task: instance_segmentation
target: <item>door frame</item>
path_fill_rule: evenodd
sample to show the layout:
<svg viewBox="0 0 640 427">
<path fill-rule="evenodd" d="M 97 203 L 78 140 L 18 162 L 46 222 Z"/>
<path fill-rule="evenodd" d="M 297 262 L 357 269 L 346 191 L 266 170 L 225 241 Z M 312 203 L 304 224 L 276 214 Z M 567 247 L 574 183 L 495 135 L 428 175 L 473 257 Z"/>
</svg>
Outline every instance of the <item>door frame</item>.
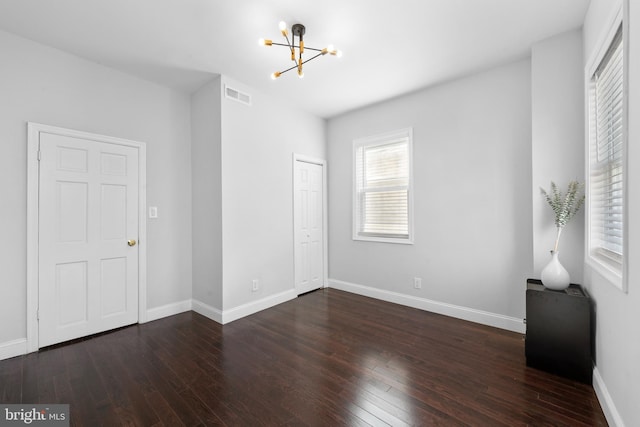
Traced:
<svg viewBox="0 0 640 427">
<path fill-rule="evenodd" d="M 52 126 L 31 122 L 27 122 L 27 259 L 27 292 L 26 296 L 27 308 L 27 352 L 33 352 L 39 349 L 38 303 L 39 297 L 39 158 L 40 133 L 45 133 L 90 140 L 102 143 L 121 145 L 138 149 L 138 191 L 139 231 L 138 238 L 139 242 L 138 255 L 138 323 L 144 323 L 147 319 L 147 275 L 146 256 L 147 252 L 146 241 L 146 143 Z"/>
<path fill-rule="evenodd" d="M 322 200 L 323 230 L 322 236 L 323 254 L 323 264 L 322 268 L 323 272 L 323 284 L 322 289 L 328 286 L 328 211 L 327 200 L 327 162 L 323 159 L 305 155 L 294 153 L 292 162 L 293 192 L 293 222 L 293 234 L 294 256 L 293 262 L 294 268 L 294 287 L 297 295 L 297 283 L 295 282 L 296 274 L 296 257 L 298 249 L 296 243 L 296 235 L 297 231 L 296 222 L 296 213 L 295 211 L 298 191 L 297 178 L 295 173 L 296 169 L 296 162 L 308 163 L 318 165 L 322 167 L 322 186 L 323 196 Z"/>
</svg>

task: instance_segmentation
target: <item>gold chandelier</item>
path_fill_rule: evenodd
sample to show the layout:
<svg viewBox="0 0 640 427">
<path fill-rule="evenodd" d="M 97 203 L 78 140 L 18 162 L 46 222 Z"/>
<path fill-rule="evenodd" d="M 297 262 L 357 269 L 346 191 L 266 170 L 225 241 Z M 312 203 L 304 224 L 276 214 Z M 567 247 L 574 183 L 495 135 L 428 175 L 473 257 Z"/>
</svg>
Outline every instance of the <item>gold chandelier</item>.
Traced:
<svg viewBox="0 0 640 427">
<path fill-rule="evenodd" d="M 319 49 L 305 46 L 304 42 L 305 26 L 299 23 L 295 24 L 291 27 L 291 41 L 289 38 L 286 22 L 282 21 L 279 24 L 279 28 L 287 43 L 286 44 L 274 42 L 268 39 L 259 39 L 259 45 L 270 46 L 274 45 L 287 47 L 291 54 L 290 59 L 296 64 L 291 67 L 282 71 L 277 71 L 272 74 L 270 78 L 274 79 L 291 70 L 296 69 L 299 77 L 304 78 L 303 65 L 312 60 L 324 55 L 329 54 L 338 57 L 342 57 L 342 52 L 329 45 L 323 49 Z M 306 49 L 317 53 L 315 55 L 303 61 L 303 54 Z M 298 39 L 298 45 L 296 45 L 296 36 Z"/>
</svg>

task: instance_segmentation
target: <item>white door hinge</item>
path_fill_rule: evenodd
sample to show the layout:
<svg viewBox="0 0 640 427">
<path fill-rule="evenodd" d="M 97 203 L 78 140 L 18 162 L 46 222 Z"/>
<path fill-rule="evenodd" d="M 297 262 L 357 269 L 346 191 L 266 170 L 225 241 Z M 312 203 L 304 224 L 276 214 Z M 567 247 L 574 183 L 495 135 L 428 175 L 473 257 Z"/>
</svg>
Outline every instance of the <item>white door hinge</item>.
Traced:
<svg viewBox="0 0 640 427">
<path fill-rule="evenodd" d="M 40 161 L 41 159 L 41 152 L 42 151 L 38 150 L 37 155 L 37 160 Z"/>
</svg>

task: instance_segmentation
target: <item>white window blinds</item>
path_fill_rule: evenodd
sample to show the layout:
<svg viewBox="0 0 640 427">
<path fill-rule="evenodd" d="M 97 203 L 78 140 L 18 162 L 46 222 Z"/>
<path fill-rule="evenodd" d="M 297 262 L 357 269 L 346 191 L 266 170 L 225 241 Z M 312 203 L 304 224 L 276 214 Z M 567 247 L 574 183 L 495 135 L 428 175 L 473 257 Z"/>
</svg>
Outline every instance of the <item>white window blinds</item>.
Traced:
<svg viewBox="0 0 640 427">
<path fill-rule="evenodd" d="M 410 131 L 406 130 L 384 136 L 359 140 L 354 144 L 355 174 L 354 205 L 354 239 L 404 242 L 410 242 L 411 170 L 411 148 Z"/>
<path fill-rule="evenodd" d="M 623 188 L 625 131 L 624 114 L 624 68 L 622 26 L 620 26 L 609 48 L 603 57 L 591 79 L 590 86 L 590 118 L 589 171 L 589 223 L 590 229 L 589 246 L 591 255 L 602 258 L 605 263 L 619 271 L 622 262 L 624 218 L 623 214 L 624 198 Z"/>
</svg>

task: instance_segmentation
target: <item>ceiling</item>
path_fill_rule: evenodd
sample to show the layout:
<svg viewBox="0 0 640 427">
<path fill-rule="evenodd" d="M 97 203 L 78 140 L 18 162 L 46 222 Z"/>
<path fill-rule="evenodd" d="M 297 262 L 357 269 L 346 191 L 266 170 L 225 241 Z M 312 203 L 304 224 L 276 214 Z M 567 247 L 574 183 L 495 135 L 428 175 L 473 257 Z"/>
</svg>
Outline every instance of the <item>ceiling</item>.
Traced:
<svg viewBox="0 0 640 427">
<path fill-rule="evenodd" d="M 581 26 L 590 0 L 403 0 L 385 1 L 357 0 L 0 0 L 0 29 L 161 84 L 192 92 L 217 74 L 224 74 L 257 90 L 275 96 L 296 107 L 325 118 L 333 117 L 347 111 L 528 56 L 532 43 Z M 327 55 L 305 65 L 305 79 L 298 79 L 294 70 L 273 81 L 269 74 L 292 65 L 285 47 L 260 47 L 256 41 L 261 37 L 281 41 L 277 23 L 282 20 L 306 25 L 305 44 L 321 48 L 331 43 L 344 52 L 342 59 Z"/>
</svg>

